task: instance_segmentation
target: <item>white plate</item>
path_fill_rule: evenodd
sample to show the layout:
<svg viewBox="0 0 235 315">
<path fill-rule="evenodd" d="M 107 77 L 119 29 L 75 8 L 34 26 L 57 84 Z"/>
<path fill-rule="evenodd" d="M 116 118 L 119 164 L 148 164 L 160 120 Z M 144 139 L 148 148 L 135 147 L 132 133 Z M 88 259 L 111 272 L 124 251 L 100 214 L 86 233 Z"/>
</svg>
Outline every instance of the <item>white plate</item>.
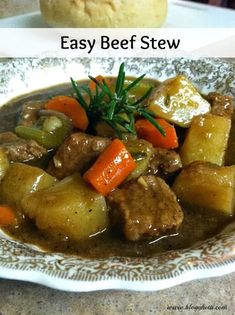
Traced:
<svg viewBox="0 0 235 315">
<path fill-rule="evenodd" d="M 115 257 L 108 259 L 85 259 L 74 256 L 57 253 L 46 253 L 35 247 L 12 240 L 4 234 L 0 234 L 0 278 L 15 279 L 29 281 L 45 285 L 53 288 L 70 291 L 88 291 L 110 289 L 123 289 L 143 291 L 158 290 L 166 288 L 194 279 L 223 275 L 235 271 L 235 224 L 231 224 L 220 234 L 188 249 L 164 252 L 151 258 L 141 258 Z M 83 79 L 89 74 L 116 75 L 121 60 L 107 59 L 19 59 L 7 60 L 0 62 L 0 75 L 2 79 L 0 87 L 0 106 L 15 96 L 32 91 L 39 88 L 65 82 L 72 76 L 77 79 Z M 161 80 L 179 73 L 187 75 L 201 91 L 206 93 L 214 90 L 235 95 L 235 64 L 213 59 L 200 59 L 125 59 L 127 75 L 138 75 L 146 72 L 148 77 L 157 78 Z"/>
<path fill-rule="evenodd" d="M 220 28 L 235 27 L 235 10 L 226 9 L 187 1 L 177 0 L 169 0 L 169 8 L 167 20 L 164 27 L 181 28 L 208 28 L 206 27 L 215 28 L 213 27 Z M 43 28 L 48 26 L 43 22 L 41 15 L 38 11 L 33 13 L 27 14 L 10 18 L 0 19 L 0 28 L 6 28 L 10 27 L 21 28 Z"/>
</svg>

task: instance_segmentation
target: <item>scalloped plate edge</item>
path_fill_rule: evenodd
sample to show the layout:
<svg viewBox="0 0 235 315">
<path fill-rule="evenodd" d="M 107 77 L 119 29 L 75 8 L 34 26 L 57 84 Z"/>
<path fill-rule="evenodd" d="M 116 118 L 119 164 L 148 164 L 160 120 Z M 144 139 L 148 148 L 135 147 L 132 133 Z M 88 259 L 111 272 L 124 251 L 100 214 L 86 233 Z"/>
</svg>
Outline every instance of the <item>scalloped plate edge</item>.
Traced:
<svg viewBox="0 0 235 315">
<path fill-rule="evenodd" d="M 70 292 L 85 292 L 109 290 L 126 290 L 147 292 L 154 291 L 158 291 L 170 288 L 193 280 L 219 277 L 235 272 L 235 258 L 234 261 L 230 263 L 211 269 L 196 269 L 184 272 L 178 276 L 169 279 L 149 281 L 129 281 L 114 279 L 95 281 L 94 282 L 62 279 L 51 277 L 41 272 L 31 271 L 21 271 L 0 267 L 0 278 L 11 280 L 15 280 L 33 283 L 43 285 L 50 288 Z"/>
</svg>

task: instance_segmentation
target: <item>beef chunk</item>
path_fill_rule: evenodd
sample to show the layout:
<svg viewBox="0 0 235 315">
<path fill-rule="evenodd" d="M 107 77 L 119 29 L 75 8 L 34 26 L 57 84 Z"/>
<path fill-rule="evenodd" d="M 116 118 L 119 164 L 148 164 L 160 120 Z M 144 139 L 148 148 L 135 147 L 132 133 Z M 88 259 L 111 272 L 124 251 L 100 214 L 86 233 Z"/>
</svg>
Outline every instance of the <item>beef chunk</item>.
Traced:
<svg viewBox="0 0 235 315">
<path fill-rule="evenodd" d="M 145 238 L 158 236 L 160 234 L 179 227 L 183 220 L 183 213 L 181 208 L 177 201 L 176 196 L 167 184 L 161 178 L 149 175 L 141 177 L 137 180 L 126 184 L 121 188 L 115 190 L 108 196 L 108 200 L 112 209 L 111 214 L 111 220 L 113 224 L 121 227 L 127 240 L 136 241 Z"/>
<path fill-rule="evenodd" d="M 0 145 L 8 143 L 11 143 L 19 140 L 19 138 L 15 133 L 8 131 L 10 132 L 6 132 L 0 133 Z"/>
<path fill-rule="evenodd" d="M 86 170 L 87 167 L 91 165 L 97 157 L 110 143 L 110 139 L 90 135 L 83 133 L 75 133 L 70 135 L 60 147 L 56 153 L 53 159 L 50 163 L 48 169 L 48 173 L 60 179 L 70 175 L 75 172 L 80 171 L 82 172 Z"/>
<path fill-rule="evenodd" d="M 222 95 L 216 92 L 214 92 L 208 94 L 207 99 L 210 103 L 212 107 L 211 112 L 212 114 L 220 116 L 224 116 L 230 118 L 232 118 L 231 117 L 233 113 L 233 107 L 232 100 L 233 100 L 231 96 Z"/>
<path fill-rule="evenodd" d="M 38 112 L 39 110 L 44 108 L 45 102 L 46 101 L 30 101 L 26 103 L 25 103 L 22 109 L 19 122 L 20 125 L 29 126 L 31 126 L 35 124 L 38 119 Z"/>
<path fill-rule="evenodd" d="M 155 148 L 154 150 L 154 154 L 150 162 L 149 169 L 149 174 L 157 174 L 164 177 L 177 171 L 181 169 L 182 167 L 181 159 L 179 155 L 176 151 L 159 148 Z"/>
<path fill-rule="evenodd" d="M 2 147 L 6 153 L 8 157 L 9 160 L 15 162 L 26 162 L 34 159 L 38 159 L 40 158 L 45 154 L 47 154 L 47 150 L 43 147 L 39 145 L 36 141 L 32 140 L 25 140 L 18 137 L 18 136 L 11 132 L 5 132 L 0 134 L 0 147 Z"/>
</svg>

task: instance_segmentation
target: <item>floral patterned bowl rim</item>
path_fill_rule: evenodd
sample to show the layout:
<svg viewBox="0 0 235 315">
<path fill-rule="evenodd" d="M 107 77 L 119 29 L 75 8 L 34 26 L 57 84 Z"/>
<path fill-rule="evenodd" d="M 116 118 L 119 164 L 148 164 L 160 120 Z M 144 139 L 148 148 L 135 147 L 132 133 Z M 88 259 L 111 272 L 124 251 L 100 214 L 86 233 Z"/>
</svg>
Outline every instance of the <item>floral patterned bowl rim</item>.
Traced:
<svg viewBox="0 0 235 315">
<path fill-rule="evenodd" d="M 146 291 L 165 289 L 190 280 L 223 275 L 235 271 L 235 223 L 228 226 L 219 234 L 209 239 L 199 243 L 188 249 L 171 251 L 159 254 L 155 257 L 143 258 L 116 257 L 105 259 L 86 259 L 75 256 L 58 253 L 45 252 L 34 246 L 16 241 L 0 231 L 0 277 L 10 279 L 29 281 L 45 285 L 54 288 L 67 291 L 75 291 L 79 292 L 109 289 L 120 289 Z M 70 76 L 80 79 L 85 78 L 88 73 L 116 75 L 119 64 L 123 60 L 108 58 L 97 58 L 93 59 L 85 58 L 62 59 L 38 58 L 26 58 L 24 59 L 4 59 L 0 61 L 0 106 L 16 96 L 49 86 L 67 82 Z M 148 76 L 162 80 L 180 73 L 187 75 L 192 82 L 204 93 L 215 90 L 235 95 L 235 63 L 216 59 L 203 59 L 181 58 L 166 59 L 162 58 L 154 59 L 142 59 L 134 58 L 125 60 L 128 75 L 136 75 L 144 73 Z"/>
</svg>

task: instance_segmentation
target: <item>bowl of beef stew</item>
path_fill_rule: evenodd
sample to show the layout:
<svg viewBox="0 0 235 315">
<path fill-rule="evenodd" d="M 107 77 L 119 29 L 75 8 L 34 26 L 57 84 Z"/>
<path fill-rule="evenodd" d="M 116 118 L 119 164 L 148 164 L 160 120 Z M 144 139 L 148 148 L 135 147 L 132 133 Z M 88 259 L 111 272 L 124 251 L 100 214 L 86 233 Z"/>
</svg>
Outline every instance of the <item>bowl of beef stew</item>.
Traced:
<svg viewBox="0 0 235 315">
<path fill-rule="evenodd" d="M 142 290 L 159 290 L 195 278 L 223 274 L 233 271 L 235 265 L 234 248 L 235 140 L 234 136 L 235 128 L 233 109 L 234 81 L 234 64 L 215 59 L 67 59 L 15 59 L 2 61 L 0 67 L 3 80 L 1 87 L 0 130 L 0 276 L 18 279 L 17 272 L 11 274 L 11 270 L 19 271 L 20 279 L 36 282 L 71 291 L 88 291 L 111 288 Z"/>
</svg>

